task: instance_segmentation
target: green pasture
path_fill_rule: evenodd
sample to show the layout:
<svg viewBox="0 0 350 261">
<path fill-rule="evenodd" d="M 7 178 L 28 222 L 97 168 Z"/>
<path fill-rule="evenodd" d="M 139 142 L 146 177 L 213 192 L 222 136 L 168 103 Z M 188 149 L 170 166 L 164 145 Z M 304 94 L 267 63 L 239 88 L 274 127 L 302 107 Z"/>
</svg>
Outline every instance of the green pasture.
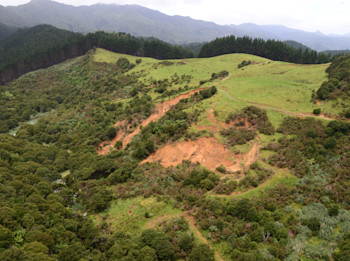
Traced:
<svg viewBox="0 0 350 261">
<path fill-rule="evenodd" d="M 218 119 L 224 120 L 228 113 L 248 105 L 256 105 L 265 106 L 272 121 L 276 126 L 283 118 L 282 114 L 268 109 L 276 109 L 289 112 L 299 112 L 310 113 L 316 108 L 321 108 L 323 113 L 339 113 L 338 109 L 333 107 L 331 103 L 321 103 L 319 106 L 311 101 L 311 97 L 312 91 L 316 91 L 326 79 L 326 75 L 325 71 L 329 64 L 313 65 L 303 65 L 273 61 L 253 55 L 245 54 L 230 54 L 209 58 L 199 58 L 175 60 L 168 60 L 168 65 L 161 64 L 162 61 L 150 58 L 141 58 L 128 55 L 117 54 L 112 52 L 101 49 L 97 49 L 94 58 L 96 62 L 104 62 L 113 63 L 122 57 L 128 58 L 132 63 L 136 63 L 136 59 L 142 59 L 142 62 L 127 73 L 143 75 L 139 79 L 150 86 L 153 80 L 162 80 L 166 79 L 171 80 L 171 76 L 178 75 L 192 75 L 190 83 L 175 84 L 171 87 L 175 89 L 188 85 L 189 88 L 195 88 L 199 86 L 199 82 L 205 80 L 209 80 L 212 74 L 225 70 L 230 73 L 230 78 L 221 82 L 219 79 L 203 84 L 202 87 L 209 87 L 215 83 L 219 90 L 218 94 L 203 103 L 203 109 L 207 108 L 208 103 L 214 103 L 218 114 Z M 243 60 L 252 61 L 252 64 L 239 69 L 238 66 Z M 154 99 L 158 96 L 151 92 L 149 92 Z"/>
</svg>

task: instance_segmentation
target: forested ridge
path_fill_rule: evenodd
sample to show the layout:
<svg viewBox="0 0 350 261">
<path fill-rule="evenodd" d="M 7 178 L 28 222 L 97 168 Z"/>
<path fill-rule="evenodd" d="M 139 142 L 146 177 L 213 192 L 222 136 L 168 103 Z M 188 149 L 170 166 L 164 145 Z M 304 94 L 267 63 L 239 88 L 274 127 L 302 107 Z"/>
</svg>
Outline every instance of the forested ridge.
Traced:
<svg viewBox="0 0 350 261">
<path fill-rule="evenodd" d="M 25 73 L 57 64 L 68 59 L 82 55 L 94 47 L 104 48 L 111 51 L 122 53 L 155 58 L 160 59 L 169 59 L 188 58 L 193 57 L 192 52 L 186 49 L 168 44 L 157 39 L 151 38 L 144 39 L 134 37 L 128 34 L 120 33 L 113 33 L 97 32 L 84 35 L 59 29 L 49 25 L 41 25 L 30 28 L 21 29 L 4 39 L 0 46 L 0 82 L 5 83 L 17 78 Z"/>
<path fill-rule="evenodd" d="M 331 54 L 319 53 L 316 52 L 307 48 L 295 48 L 283 42 L 274 40 L 253 39 L 249 37 L 242 37 L 228 36 L 226 37 L 218 38 L 208 43 L 204 44 L 197 57 L 210 57 L 232 53 L 247 53 L 267 58 L 272 60 L 289 62 L 303 64 L 311 64 L 326 63 L 332 60 Z"/>
</svg>

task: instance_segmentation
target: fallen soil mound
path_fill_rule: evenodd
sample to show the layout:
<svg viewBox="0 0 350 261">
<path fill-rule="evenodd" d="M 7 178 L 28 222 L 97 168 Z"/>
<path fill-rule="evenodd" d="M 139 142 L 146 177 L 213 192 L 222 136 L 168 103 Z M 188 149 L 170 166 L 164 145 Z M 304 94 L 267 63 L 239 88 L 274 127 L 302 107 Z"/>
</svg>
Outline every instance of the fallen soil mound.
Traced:
<svg viewBox="0 0 350 261">
<path fill-rule="evenodd" d="M 121 127 L 117 134 L 115 138 L 109 141 L 102 142 L 98 147 L 96 151 L 99 155 L 103 155 L 107 154 L 114 149 L 114 145 L 115 145 L 117 141 L 122 141 L 124 149 L 126 146 L 133 138 L 136 135 L 141 131 L 139 127 L 141 126 L 145 127 L 153 121 L 157 121 L 162 117 L 170 110 L 172 106 L 176 105 L 182 99 L 188 98 L 195 93 L 203 89 L 204 88 L 200 88 L 178 96 L 173 99 L 166 101 L 157 105 L 156 106 L 153 113 L 139 125 L 135 129 L 132 133 L 127 133 L 123 130 L 129 129 L 130 125 L 125 128 L 125 123 L 124 121 L 116 123 L 114 126 L 117 127 Z"/>
<path fill-rule="evenodd" d="M 209 169 L 214 170 L 222 164 L 226 169 L 227 171 L 232 172 L 241 171 L 247 168 L 258 159 L 260 148 L 259 144 L 256 140 L 247 154 L 236 154 L 216 139 L 211 137 L 203 137 L 193 141 L 183 141 L 167 145 L 163 147 L 151 155 L 141 163 L 152 162 L 159 162 L 163 167 L 175 166 L 181 164 L 183 160 L 188 160 L 194 163 L 197 162 Z"/>
<path fill-rule="evenodd" d="M 214 125 L 206 126 L 202 126 L 196 125 L 195 127 L 199 130 L 208 130 L 214 132 L 219 132 L 224 129 L 228 129 L 234 126 L 236 126 L 237 129 L 242 128 L 253 129 L 253 125 L 249 122 L 247 118 L 238 118 L 233 121 L 231 121 L 228 123 L 220 121 L 215 118 L 214 109 L 212 108 L 207 111 L 207 116 L 206 118 Z"/>
</svg>

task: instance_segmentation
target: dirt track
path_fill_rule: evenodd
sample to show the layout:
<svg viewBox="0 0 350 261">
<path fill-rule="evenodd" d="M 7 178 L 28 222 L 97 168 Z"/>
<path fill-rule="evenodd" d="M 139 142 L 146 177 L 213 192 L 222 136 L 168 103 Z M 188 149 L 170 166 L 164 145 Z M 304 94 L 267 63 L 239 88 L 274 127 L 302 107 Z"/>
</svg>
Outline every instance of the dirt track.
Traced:
<svg viewBox="0 0 350 261">
<path fill-rule="evenodd" d="M 147 228 L 152 228 L 152 229 L 156 228 L 158 224 L 166 220 L 171 219 L 178 218 L 182 216 L 185 218 L 189 225 L 190 229 L 194 234 L 201 241 L 206 244 L 213 250 L 215 255 L 215 259 L 218 261 L 224 261 L 224 260 L 218 252 L 213 248 L 211 244 L 202 234 L 199 230 L 197 226 L 197 222 L 195 218 L 191 215 L 187 213 L 183 213 L 173 216 L 163 215 L 153 220 L 147 224 Z"/>
<path fill-rule="evenodd" d="M 192 162 L 200 162 L 200 164 L 211 170 L 214 170 L 221 165 L 224 165 L 227 171 L 232 172 L 241 171 L 247 168 L 259 158 L 260 146 L 257 140 L 247 154 L 235 154 L 216 139 L 211 137 L 203 137 L 193 141 L 183 141 L 167 145 L 163 147 L 151 155 L 141 163 L 152 162 L 160 162 L 161 165 L 165 167 L 174 166 L 181 164 L 183 160 L 188 160 Z"/>
<path fill-rule="evenodd" d="M 122 141 L 124 149 L 126 146 L 133 138 L 136 135 L 140 132 L 140 126 L 146 127 L 150 122 L 159 120 L 162 117 L 171 109 L 171 107 L 175 105 L 182 99 L 188 98 L 195 93 L 203 89 L 204 88 L 200 88 L 178 96 L 173 99 L 166 101 L 157 105 L 152 115 L 145 120 L 138 126 L 135 129 L 132 133 L 126 134 L 122 129 L 118 132 L 115 138 L 109 141 L 102 142 L 99 146 L 99 149 L 96 150 L 99 155 L 104 155 L 109 153 L 114 147 L 117 141 Z M 125 122 L 119 122 L 114 125 L 116 127 L 123 126 Z"/>
</svg>

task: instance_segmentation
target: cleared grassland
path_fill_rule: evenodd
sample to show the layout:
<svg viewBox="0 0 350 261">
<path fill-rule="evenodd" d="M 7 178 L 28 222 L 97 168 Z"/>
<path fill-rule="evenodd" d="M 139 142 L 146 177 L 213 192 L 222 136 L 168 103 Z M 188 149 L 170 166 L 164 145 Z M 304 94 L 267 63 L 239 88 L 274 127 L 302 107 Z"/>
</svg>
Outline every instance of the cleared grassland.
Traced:
<svg viewBox="0 0 350 261">
<path fill-rule="evenodd" d="M 140 234 L 144 229 L 153 228 L 159 223 L 164 220 L 168 220 L 182 214 L 182 211 L 162 201 L 158 201 L 155 197 L 146 198 L 140 197 L 130 199 L 118 200 L 113 201 L 109 209 L 99 215 L 94 215 L 90 217 L 98 224 L 101 224 L 102 220 L 105 220 L 115 230 L 124 231 L 133 234 Z M 148 213 L 149 217 L 145 216 L 146 212 Z"/>
</svg>

